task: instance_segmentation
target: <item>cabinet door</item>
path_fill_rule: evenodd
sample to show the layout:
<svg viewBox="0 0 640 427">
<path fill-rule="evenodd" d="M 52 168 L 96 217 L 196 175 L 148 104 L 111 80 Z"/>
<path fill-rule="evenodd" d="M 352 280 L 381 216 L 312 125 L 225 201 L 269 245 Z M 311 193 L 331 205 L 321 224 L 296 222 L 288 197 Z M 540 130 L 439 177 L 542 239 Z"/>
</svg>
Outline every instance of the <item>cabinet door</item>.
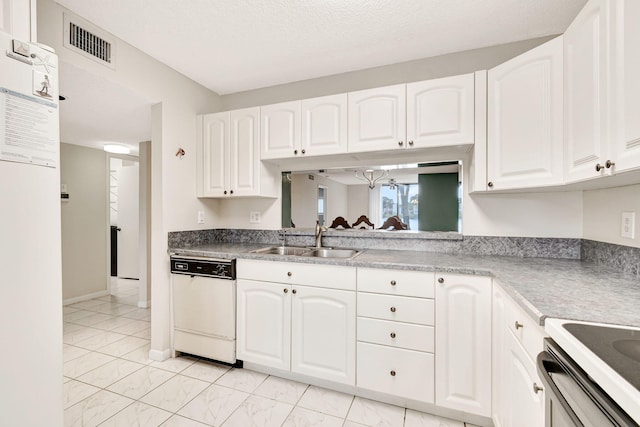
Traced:
<svg viewBox="0 0 640 427">
<path fill-rule="evenodd" d="M 488 417 L 491 415 L 491 279 L 486 277 L 445 274 L 435 274 L 438 278 L 436 286 L 436 351 L 435 355 L 436 373 L 435 401 L 436 405 Z"/>
<path fill-rule="evenodd" d="M 230 128 L 230 194 L 236 196 L 251 196 L 260 194 L 260 153 L 259 130 L 260 111 L 259 107 L 231 111 L 229 120 Z"/>
<path fill-rule="evenodd" d="M 270 105 L 261 107 L 261 159 L 267 159 L 285 158 L 297 156 L 300 145 L 300 101 L 294 101 Z"/>
<path fill-rule="evenodd" d="M 488 172 L 488 181 L 494 184 L 489 188 L 494 190 L 555 185 L 563 183 L 563 88 L 563 38 L 558 37 L 488 71 L 488 137 L 487 142 Z"/>
<path fill-rule="evenodd" d="M 347 93 L 323 97 L 301 100 L 301 144 L 300 155 L 323 155 L 345 153 L 347 149 Z"/>
<path fill-rule="evenodd" d="M 348 93 L 348 152 L 357 152 L 385 150 L 405 148 L 406 124 L 405 84 L 391 86 Z"/>
<path fill-rule="evenodd" d="M 610 172 L 610 168 L 597 172 L 595 168 L 596 164 L 602 164 L 608 159 L 609 106 L 607 100 L 609 95 L 607 90 L 609 46 L 609 0 L 590 0 L 571 24 L 564 35 L 565 97 L 565 181 L 572 182 L 600 176 Z"/>
<path fill-rule="evenodd" d="M 504 398 L 503 403 L 506 407 L 507 415 L 504 426 L 544 426 L 544 391 L 537 388 L 541 383 L 537 376 L 535 364 L 527 355 L 522 347 L 510 332 L 505 333 L 507 349 L 505 371 L 503 372 L 508 379 L 505 383 Z"/>
<path fill-rule="evenodd" d="M 356 297 L 354 291 L 343 291 L 301 286 L 293 286 L 292 305 L 292 326 L 291 371 L 344 384 L 355 385 L 356 307 Z"/>
<path fill-rule="evenodd" d="M 290 370 L 291 318 L 291 286 L 280 284 L 238 279 L 237 284 L 237 359 L 285 370 Z"/>
<path fill-rule="evenodd" d="M 198 196 L 203 197 L 223 197 L 228 194 L 230 189 L 229 174 L 229 112 L 208 114 L 201 117 L 202 158 L 199 160 L 201 171 L 198 179 L 202 186 L 198 192 Z"/>
<path fill-rule="evenodd" d="M 496 427 L 507 427 L 507 407 L 509 396 L 507 392 L 508 384 L 508 379 L 504 372 L 507 365 L 507 355 L 508 349 L 506 340 L 508 332 L 507 326 L 506 307 L 507 301 L 505 295 L 495 282 L 493 286 L 492 311 L 492 414 L 493 422 Z"/>
<path fill-rule="evenodd" d="M 640 103 L 640 54 L 640 29 L 637 24 L 640 20 L 640 2 L 636 0 L 619 0 L 614 3 L 614 27 L 613 36 L 614 42 L 612 82 L 614 119 L 612 129 L 611 152 L 611 158 L 615 163 L 615 171 L 622 171 L 640 168 Z"/>
<path fill-rule="evenodd" d="M 7 33 L 22 41 L 35 41 L 35 26 L 35 8 L 32 0 L 0 0 L 0 31 Z"/>
<path fill-rule="evenodd" d="M 415 148 L 467 144 L 472 144 L 474 140 L 474 74 L 463 75 L 407 84 L 407 140 L 408 148 Z"/>
</svg>

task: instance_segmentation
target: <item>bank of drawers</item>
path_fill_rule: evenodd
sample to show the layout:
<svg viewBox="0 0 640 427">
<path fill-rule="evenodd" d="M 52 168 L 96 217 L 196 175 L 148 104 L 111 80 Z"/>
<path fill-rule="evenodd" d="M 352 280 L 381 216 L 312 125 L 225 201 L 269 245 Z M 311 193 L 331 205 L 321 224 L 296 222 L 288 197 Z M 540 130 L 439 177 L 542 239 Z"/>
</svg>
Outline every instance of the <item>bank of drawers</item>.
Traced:
<svg viewBox="0 0 640 427">
<path fill-rule="evenodd" d="M 358 268 L 357 273 L 358 294 L 357 299 L 357 386 L 389 394 L 430 403 L 434 403 L 434 316 L 435 312 L 434 291 L 434 273 L 398 270 Z"/>
</svg>

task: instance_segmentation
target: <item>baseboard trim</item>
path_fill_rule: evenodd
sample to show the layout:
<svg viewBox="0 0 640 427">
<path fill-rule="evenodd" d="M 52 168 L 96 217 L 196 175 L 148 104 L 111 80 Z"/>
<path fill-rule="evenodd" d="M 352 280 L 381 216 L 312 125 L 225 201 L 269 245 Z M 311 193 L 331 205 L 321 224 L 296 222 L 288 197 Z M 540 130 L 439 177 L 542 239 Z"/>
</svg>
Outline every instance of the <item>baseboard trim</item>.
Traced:
<svg viewBox="0 0 640 427">
<path fill-rule="evenodd" d="M 138 301 L 137 305 L 139 309 L 140 308 L 149 308 L 151 304 L 150 305 L 150 300 L 146 300 L 148 301 Z"/>
<path fill-rule="evenodd" d="M 89 294 L 84 295 L 67 299 L 63 300 L 63 305 L 67 305 L 96 298 L 104 296 L 110 295 L 109 291 L 107 290 L 102 290 L 104 291 L 100 291 Z"/>
<path fill-rule="evenodd" d="M 163 361 L 169 359 L 171 354 L 171 350 L 169 349 L 161 350 L 157 350 L 151 349 L 149 352 L 149 359 L 156 361 Z"/>
</svg>

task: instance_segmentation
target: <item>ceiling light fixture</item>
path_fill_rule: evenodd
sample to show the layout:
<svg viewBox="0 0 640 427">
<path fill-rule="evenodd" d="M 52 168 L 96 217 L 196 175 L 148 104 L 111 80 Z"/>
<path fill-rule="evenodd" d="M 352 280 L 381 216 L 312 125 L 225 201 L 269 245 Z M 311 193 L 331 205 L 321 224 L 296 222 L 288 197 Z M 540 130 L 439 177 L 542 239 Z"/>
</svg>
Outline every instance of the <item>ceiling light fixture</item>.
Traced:
<svg viewBox="0 0 640 427">
<path fill-rule="evenodd" d="M 369 189 L 375 189 L 375 183 L 380 180 L 383 179 L 389 175 L 389 170 L 382 170 L 380 176 L 374 178 L 375 171 L 372 169 L 368 169 L 363 171 L 355 171 L 355 178 L 365 181 L 369 183 Z"/>
<path fill-rule="evenodd" d="M 111 153 L 118 154 L 129 154 L 130 152 L 130 148 L 120 144 L 107 144 L 105 145 L 104 146 L 104 151 Z"/>
</svg>

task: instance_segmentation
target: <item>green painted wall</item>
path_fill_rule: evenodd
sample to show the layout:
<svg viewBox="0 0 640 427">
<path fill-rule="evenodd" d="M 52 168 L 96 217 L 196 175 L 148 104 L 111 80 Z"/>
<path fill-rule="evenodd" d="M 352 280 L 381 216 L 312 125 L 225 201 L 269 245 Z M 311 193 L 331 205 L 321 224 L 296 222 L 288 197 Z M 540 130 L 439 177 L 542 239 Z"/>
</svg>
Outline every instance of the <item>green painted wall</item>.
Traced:
<svg viewBox="0 0 640 427">
<path fill-rule="evenodd" d="M 458 189 L 459 181 L 457 173 L 444 173 L 440 174 L 420 174 L 418 178 L 419 188 L 419 216 L 418 218 L 419 230 L 424 231 L 458 231 L 458 220 L 459 210 Z"/>
</svg>

